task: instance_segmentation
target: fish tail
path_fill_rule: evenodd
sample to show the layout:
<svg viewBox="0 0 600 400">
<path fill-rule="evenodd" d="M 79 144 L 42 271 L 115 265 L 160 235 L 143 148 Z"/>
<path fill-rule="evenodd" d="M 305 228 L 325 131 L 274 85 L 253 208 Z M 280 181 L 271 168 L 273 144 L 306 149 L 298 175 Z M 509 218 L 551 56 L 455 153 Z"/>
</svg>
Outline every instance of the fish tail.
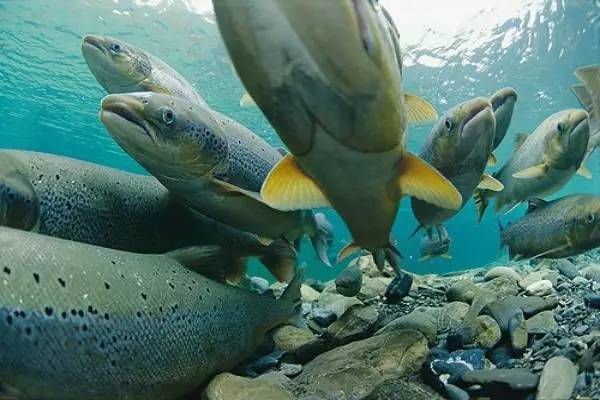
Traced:
<svg viewBox="0 0 600 400">
<path fill-rule="evenodd" d="M 489 204 L 487 193 L 488 191 L 484 189 L 475 189 L 473 196 L 478 214 L 478 222 L 481 222 L 483 216 Z"/>
<path fill-rule="evenodd" d="M 260 258 L 260 260 L 277 280 L 281 282 L 288 282 L 292 279 L 297 259 L 297 253 L 291 244 L 284 240 L 278 239 L 268 245 L 264 254 Z"/>
<path fill-rule="evenodd" d="M 313 247 L 320 260 L 330 268 L 332 265 L 328 255 L 328 251 L 333 241 L 333 227 L 323 213 L 314 213 L 314 220 L 315 228 L 313 233 L 310 237 Z"/>
<path fill-rule="evenodd" d="M 290 324 L 300 327 L 305 327 L 306 323 L 302 317 L 302 302 L 301 289 L 304 279 L 304 268 L 299 268 L 295 275 L 284 291 L 279 300 L 283 305 L 284 309 L 288 311 L 286 319 Z"/>
</svg>

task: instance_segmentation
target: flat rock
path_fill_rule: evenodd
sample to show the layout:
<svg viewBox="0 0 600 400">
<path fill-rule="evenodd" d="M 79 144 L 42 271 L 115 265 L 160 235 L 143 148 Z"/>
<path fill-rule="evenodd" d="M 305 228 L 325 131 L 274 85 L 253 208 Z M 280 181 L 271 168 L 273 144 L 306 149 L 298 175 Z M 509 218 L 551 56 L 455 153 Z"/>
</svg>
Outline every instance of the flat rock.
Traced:
<svg viewBox="0 0 600 400">
<path fill-rule="evenodd" d="M 531 284 L 541 280 L 547 280 L 551 281 L 553 285 L 557 285 L 559 274 L 555 271 L 543 269 L 542 270 L 536 271 L 529 274 L 519 282 L 519 285 L 522 289 L 526 289 Z"/>
<path fill-rule="evenodd" d="M 479 394 L 486 395 L 507 395 L 515 391 L 532 391 L 537 387 L 539 380 L 539 376 L 524 369 L 500 369 L 478 370 L 468 371 L 463 374 L 461 380 L 465 383 L 471 385 L 480 385 L 481 389 Z"/>
<path fill-rule="evenodd" d="M 436 341 L 437 337 L 437 311 L 427 307 L 418 307 L 409 314 L 397 318 L 378 331 L 376 334 L 383 334 L 392 330 L 411 329 L 421 332 L 427 339 L 430 345 Z"/>
<path fill-rule="evenodd" d="M 273 330 L 272 336 L 275 343 L 275 349 L 278 351 L 289 352 L 293 352 L 298 348 L 305 344 L 310 342 L 316 338 L 310 330 L 288 325 L 285 325 Z"/>
<path fill-rule="evenodd" d="M 527 332 L 530 334 L 545 334 L 551 332 L 556 329 L 558 325 L 555 320 L 553 311 L 548 310 L 537 314 L 530 318 L 526 320 Z"/>
<path fill-rule="evenodd" d="M 279 385 L 271 382 L 265 379 L 251 379 L 238 376 L 228 373 L 223 373 L 215 377 L 206 388 L 205 395 L 206 400 L 293 400 L 292 394 Z"/>
<path fill-rule="evenodd" d="M 457 280 L 446 292 L 446 296 L 448 300 L 452 302 L 456 301 L 470 304 L 480 291 L 479 287 L 475 283 L 470 280 Z"/>
<path fill-rule="evenodd" d="M 484 281 L 489 281 L 501 277 L 507 277 L 512 279 L 516 282 L 521 280 L 520 274 L 513 269 L 509 267 L 503 266 L 499 266 L 493 268 L 486 272 L 484 276 Z"/>
<path fill-rule="evenodd" d="M 392 378 L 384 381 L 377 385 L 371 393 L 366 398 L 366 400 L 443 400 L 443 398 L 429 387 L 416 382 L 407 381 L 406 379 L 398 378 Z"/>
<path fill-rule="evenodd" d="M 317 305 L 317 307 L 322 309 L 331 311 L 335 313 L 338 319 L 342 317 L 345 312 L 350 308 L 357 305 L 363 305 L 362 301 L 361 301 L 355 297 L 348 297 L 341 295 L 336 292 L 335 285 L 331 285 L 324 290 L 320 295 Z"/>
<path fill-rule="evenodd" d="M 437 317 L 437 330 L 442 331 L 459 326 L 462 322 L 465 316 L 469 310 L 469 305 L 465 303 L 459 302 L 452 302 L 447 304 L 439 310 L 438 308 Z"/>
<path fill-rule="evenodd" d="M 556 293 L 554 289 L 551 281 L 544 279 L 532 283 L 528 286 L 525 291 L 526 295 L 531 296 L 538 296 L 543 297 L 555 294 Z"/>
<path fill-rule="evenodd" d="M 488 290 L 496 294 L 500 298 L 513 295 L 517 295 L 519 291 L 517 284 L 513 279 L 505 276 L 502 276 L 483 283 L 479 287 L 484 290 Z"/>
<path fill-rule="evenodd" d="M 374 331 L 379 317 L 378 311 L 376 305 L 370 305 L 365 307 L 357 306 L 351 308 L 338 320 L 332 323 L 327 329 L 325 333 L 327 337 L 331 338 L 338 345 L 365 338 Z"/>
<path fill-rule="evenodd" d="M 320 396 L 327 398 L 328 394 L 336 393 L 341 395 L 343 399 L 364 399 L 373 392 L 376 387 L 386 380 L 392 378 L 401 378 L 416 373 L 421 367 L 428 351 L 426 338 L 419 332 L 412 330 L 394 330 L 389 332 L 339 347 L 318 356 L 312 361 L 305 365 L 303 371 L 295 380 L 295 394 L 300 397 L 305 396 Z"/>
<path fill-rule="evenodd" d="M 551 358 L 547 361 L 542 372 L 536 397 L 536 400 L 557 399 L 569 399 L 574 391 L 577 379 L 577 368 L 570 360 L 561 356 Z"/>
<path fill-rule="evenodd" d="M 371 299 L 379 296 L 383 296 L 388 286 L 392 280 L 391 278 L 381 277 L 377 277 L 371 278 L 364 276 L 362 286 L 358 295 L 357 296 L 361 299 Z"/>
</svg>

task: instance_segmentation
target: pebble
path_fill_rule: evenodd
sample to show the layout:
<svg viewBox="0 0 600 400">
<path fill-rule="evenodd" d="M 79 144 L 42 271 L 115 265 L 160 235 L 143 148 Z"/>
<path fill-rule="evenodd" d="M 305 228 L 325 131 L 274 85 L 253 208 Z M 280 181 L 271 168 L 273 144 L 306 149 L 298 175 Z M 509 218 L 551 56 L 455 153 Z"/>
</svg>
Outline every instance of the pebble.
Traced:
<svg viewBox="0 0 600 400">
<path fill-rule="evenodd" d="M 536 396 L 536 400 L 558 399 L 569 399 L 574 391 L 577 379 L 577 368 L 568 358 L 560 357 L 554 357 L 548 360 L 545 365 L 542 372 Z"/>
<path fill-rule="evenodd" d="M 333 311 L 329 310 L 322 309 L 316 308 L 318 309 L 313 309 L 312 313 L 313 315 L 313 319 L 319 326 L 323 327 L 327 327 L 335 321 L 337 320 L 337 315 Z"/>
<path fill-rule="evenodd" d="M 452 285 L 447 289 L 446 294 L 447 299 L 452 302 L 457 301 L 465 303 L 471 304 L 475 297 L 479 294 L 480 290 L 476 284 L 469 280 L 459 280 Z"/>
<path fill-rule="evenodd" d="M 573 330 L 573 333 L 578 336 L 582 336 L 582 335 L 586 334 L 589 329 L 589 326 L 587 325 L 582 325 L 577 327 Z"/>
<path fill-rule="evenodd" d="M 522 353 L 526 349 L 528 342 L 528 335 L 526 323 L 521 309 L 510 318 L 508 325 L 508 332 L 510 339 L 511 346 L 514 351 L 518 353 Z"/>
<path fill-rule="evenodd" d="M 517 272 L 512 268 L 504 266 L 499 266 L 493 268 L 486 272 L 484 276 L 484 281 L 489 281 L 496 278 L 503 277 L 507 277 L 514 280 L 516 282 L 520 281 L 521 277 L 518 272 Z"/>
<path fill-rule="evenodd" d="M 402 299 L 408 295 L 412 285 L 413 279 L 411 275 L 407 273 L 404 273 L 400 275 L 396 275 L 385 291 L 385 302 L 392 304 L 398 304 Z"/>
<path fill-rule="evenodd" d="M 555 320 L 553 311 L 544 311 L 526 320 L 527 332 L 530 334 L 534 334 L 543 335 L 551 332 L 558 327 L 558 325 Z"/>
<path fill-rule="evenodd" d="M 528 286 L 525 291 L 527 295 L 532 296 L 538 296 L 543 297 L 555 294 L 555 290 L 554 289 L 551 281 L 543 279 L 533 283 Z"/>
<path fill-rule="evenodd" d="M 363 276 L 362 272 L 360 268 L 357 264 L 351 264 L 341 272 L 335 280 L 335 284 L 337 292 L 342 295 L 348 297 L 352 297 L 357 295 L 360 291 L 362 287 L 363 280 Z"/>
<path fill-rule="evenodd" d="M 560 259 L 556 261 L 556 266 L 560 273 L 562 274 L 569 279 L 572 280 L 579 276 L 580 276 L 580 274 L 575 265 L 570 261 L 566 259 Z"/>
</svg>

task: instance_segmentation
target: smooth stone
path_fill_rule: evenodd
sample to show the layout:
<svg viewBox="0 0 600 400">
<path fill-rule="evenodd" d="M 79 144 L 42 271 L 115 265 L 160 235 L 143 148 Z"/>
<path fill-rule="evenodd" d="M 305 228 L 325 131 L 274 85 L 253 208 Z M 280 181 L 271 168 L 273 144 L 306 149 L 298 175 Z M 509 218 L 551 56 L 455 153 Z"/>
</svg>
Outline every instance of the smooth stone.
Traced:
<svg viewBox="0 0 600 400">
<path fill-rule="evenodd" d="M 324 290 L 320 295 L 319 299 L 317 303 L 317 307 L 323 309 L 331 311 L 335 313 L 338 319 L 350 308 L 357 305 L 363 305 L 362 301 L 361 301 L 355 297 L 349 297 L 343 296 L 339 294 L 335 291 L 335 285 L 332 285 Z"/>
<path fill-rule="evenodd" d="M 392 378 L 384 381 L 375 387 L 373 391 L 367 396 L 365 400 L 445 400 L 440 395 L 427 386 L 419 383 L 410 381 L 400 378 Z"/>
<path fill-rule="evenodd" d="M 554 317 L 554 311 L 544 311 L 535 315 L 529 319 L 526 320 L 527 332 L 530 334 L 537 334 L 542 335 L 551 332 L 558 327 Z"/>
<path fill-rule="evenodd" d="M 269 282 L 265 279 L 261 277 L 255 276 L 254 276 L 250 278 L 250 284 L 252 289 L 257 291 L 262 292 L 266 291 L 269 287 Z"/>
<path fill-rule="evenodd" d="M 352 297 L 357 295 L 361 290 L 362 285 L 363 281 L 363 275 L 361 270 L 359 266 L 355 264 L 351 264 L 340 273 L 335 280 L 335 284 L 337 292 L 342 295 L 348 297 Z"/>
<path fill-rule="evenodd" d="M 438 377 L 445 375 L 449 375 L 444 383 L 457 383 L 465 372 L 477 369 L 484 369 L 485 365 L 485 354 L 483 350 L 479 349 L 471 350 L 460 350 L 449 353 L 447 352 L 432 352 L 428 358 L 427 365 L 431 368 L 431 372 Z"/>
<path fill-rule="evenodd" d="M 502 346 L 501 347 L 497 347 L 491 350 L 489 353 L 490 360 L 499 368 L 508 368 L 513 365 L 517 361 L 513 358 L 515 353 L 508 347 Z"/>
<path fill-rule="evenodd" d="M 582 336 L 582 335 L 586 334 L 589 329 L 589 326 L 584 324 L 575 328 L 573 331 L 574 334 L 578 336 Z"/>
<path fill-rule="evenodd" d="M 522 353 L 527 347 L 528 343 L 528 335 L 526 322 L 523 314 L 521 310 L 517 310 L 519 311 L 511 317 L 509 321 L 508 330 L 510 341 L 511 346 L 514 351 L 518 353 Z"/>
<path fill-rule="evenodd" d="M 479 294 L 480 290 L 478 286 L 470 280 L 459 280 L 452 285 L 446 292 L 447 299 L 451 302 L 457 301 L 465 303 L 471 304 L 475 297 Z"/>
<path fill-rule="evenodd" d="M 320 293 L 307 284 L 302 284 L 301 289 L 301 296 L 303 301 L 306 302 L 312 303 L 318 301 L 319 297 L 320 297 Z"/>
<path fill-rule="evenodd" d="M 560 273 L 570 280 L 572 280 L 577 277 L 581 275 L 580 274 L 576 266 L 570 261 L 566 259 L 559 259 L 556 263 L 556 267 Z"/>
<path fill-rule="evenodd" d="M 571 361 L 564 357 L 554 357 L 548 360 L 545 365 L 542 372 L 536 396 L 536 400 L 556 399 L 569 399 L 574 391 L 577 379 L 577 368 Z"/>
<path fill-rule="evenodd" d="M 304 366 L 302 373 L 294 379 L 295 387 L 294 391 L 296 396 L 321 396 L 327 398 L 328 394 L 339 393 L 343 399 L 351 399 L 360 400 L 364 399 L 380 384 L 389 378 L 400 378 L 411 375 L 419 371 L 426 357 L 428 350 L 427 341 L 421 333 L 413 330 L 398 330 L 375 336 L 339 347 L 320 355 Z"/>
<path fill-rule="evenodd" d="M 483 290 L 488 290 L 496 294 L 500 298 L 513 295 L 517 295 L 519 291 L 517 284 L 513 279 L 504 276 L 485 282 L 479 286 Z"/>
<path fill-rule="evenodd" d="M 558 304 L 558 299 L 555 297 L 548 297 L 544 298 L 535 296 L 530 297 L 508 296 L 508 297 L 487 305 L 483 311 L 485 314 L 492 315 L 498 322 L 502 330 L 506 330 L 508 320 L 514 311 L 518 309 L 521 310 L 526 317 L 530 317 L 542 311 L 555 308 Z"/>
<path fill-rule="evenodd" d="M 476 318 L 475 325 L 474 346 L 486 349 L 492 349 L 501 339 L 501 330 L 496 320 L 489 316 L 485 315 L 481 315 Z"/>
<path fill-rule="evenodd" d="M 294 377 L 300 374 L 301 373 L 303 368 L 302 365 L 298 364 L 285 363 L 281 363 L 280 367 L 279 368 L 279 372 L 288 377 Z"/>
<path fill-rule="evenodd" d="M 314 335 L 310 330 L 287 325 L 274 329 L 272 335 L 275 345 L 275 349 L 279 351 L 289 352 L 293 352 L 301 346 L 315 339 Z"/>
<path fill-rule="evenodd" d="M 293 400 L 292 394 L 280 386 L 263 379 L 251 379 L 234 375 L 229 373 L 222 373 L 214 378 L 207 387 L 205 393 L 206 400 Z"/>
<path fill-rule="evenodd" d="M 379 270 L 373 259 L 371 255 L 366 255 L 356 259 L 350 263 L 350 265 L 354 264 L 358 266 L 362 271 L 364 276 L 372 278 L 379 277 L 390 277 L 394 275 L 393 269 L 392 269 L 387 262 L 382 270 Z"/>
<path fill-rule="evenodd" d="M 311 278 L 307 278 L 304 283 L 312 288 L 318 292 L 321 292 L 329 285 L 325 282 L 324 282 Z"/>
<path fill-rule="evenodd" d="M 556 293 L 554 289 L 551 281 L 544 279 L 533 283 L 526 287 L 526 295 L 531 296 L 538 296 L 543 297 L 555 294 Z"/>
<path fill-rule="evenodd" d="M 356 306 L 347 311 L 341 318 L 330 325 L 325 332 L 326 336 L 332 339 L 338 345 L 365 338 L 373 332 L 379 318 L 379 314 L 376 305 L 372 305 L 364 307 Z"/>
<path fill-rule="evenodd" d="M 509 267 L 503 266 L 499 266 L 493 268 L 486 272 L 484 276 L 484 281 L 489 281 L 496 278 L 503 277 L 507 277 L 517 282 L 521 280 L 520 274 L 513 269 Z"/>
<path fill-rule="evenodd" d="M 573 279 L 573 284 L 574 284 L 578 286 L 584 286 L 590 283 L 589 282 L 585 277 L 579 276 Z"/>
<path fill-rule="evenodd" d="M 518 282 L 519 286 L 523 289 L 525 289 L 531 284 L 541 280 L 547 280 L 551 281 L 553 285 L 557 285 L 559 275 L 556 271 L 548 270 L 539 270 L 529 274 L 524 278 Z"/>
<path fill-rule="evenodd" d="M 459 302 L 452 302 L 447 304 L 439 310 L 438 308 L 437 317 L 437 328 L 438 332 L 445 331 L 445 330 L 460 326 L 465 316 L 469 310 L 469 305 L 465 303 Z"/>
<path fill-rule="evenodd" d="M 411 275 L 407 273 L 404 273 L 400 275 L 396 275 L 386 289 L 384 294 L 385 298 L 385 302 L 391 304 L 397 304 L 408 295 L 410 290 L 413 283 L 413 279 Z"/>
<path fill-rule="evenodd" d="M 337 320 L 337 316 L 334 311 L 322 309 L 317 308 L 312 310 L 313 319 L 319 326 L 323 327 L 327 327 L 335 321 Z"/>
<path fill-rule="evenodd" d="M 591 281 L 597 282 L 600 283 L 600 264 L 594 264 L 592 265 L 587 267 L 582 271 L 585 278 Z"/>
<path fill-rule="evenodd" d="M 447 396 L 451 400 L 470 400 L 470 397 L 468 393 L 460 388 L 452 384 L 447 384 L 445 387 Z"/>
<path fill-rule="evenodd" d="M 433 310 L 426 307 L 418 307 L 409 314 L 397 318 L 375 333 L 376 335 L 383 334 L 392 330 L 411 329 L 419 331 L 426 337 L 429 344 L 433 344 L 437 338 L 437 316 Z"/>
<path fill-rule="evenodd" d="M 271 371 L 257 377 L 256 380 L 264 380 L 271 383 L 276 385 L 284 389 L 289 391 L 292 386 L 292 380 L 280 372 L 276 371 Z"/>
<path fill-rule="evenodd" d="M 533 390 L 537 387 L 539 380 L 539 375 L 530 372 L 525 369 L 513 368 L 515 369 L 498 369 L 478 370 L 468 371 L 462 376 L 461 380 L 465 383 L 471 385 L 480 385 L 482 394 L 501 395 L 506 395 L 514 391 L 529 391 Z"/>
<path fill-rule="evenodd" d="M 392 279 L 384 277 L 377 277 L 371 278 L 364 276 L 362 286 L 357 297 L 363 300 L 371 299 L 384 296 L 386 290 Z"/>
<path fill-rule="evenodd" d="M 302 364 L 306 364 L 308 362 L 312 360 L 319 355 L 329 350 L 331 346 L 325 339 L 319 337 L 299 347 L 292 353 L 287 354 L 284 360 L 287 362 Z"/>
</svg>

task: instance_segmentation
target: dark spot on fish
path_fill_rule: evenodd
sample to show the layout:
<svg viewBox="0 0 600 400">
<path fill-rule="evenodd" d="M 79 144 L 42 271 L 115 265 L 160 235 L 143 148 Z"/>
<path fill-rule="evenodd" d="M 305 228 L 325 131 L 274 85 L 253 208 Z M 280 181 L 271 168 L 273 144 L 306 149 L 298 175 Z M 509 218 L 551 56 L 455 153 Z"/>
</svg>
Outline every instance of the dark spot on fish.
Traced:
<svg viewBox="0 0 600 400">
<path fill-rule="evenodd" d="M 120 275 L 122 279 L 123 279 L 126 277 L 122 274 Z"/>
<path fill-rule="evenodd" d="M 141 318 L 142 316 L 141 312 L 139 311 L 136 312 L 137 317 Z"/>
<path fill-rule="evenodd" d="M 61 314 L 62 318 L 65 319 L 67 318 L 67 312 L 63 311 Z"/>
<path fill-rule="evenodd" d="M 206 290 L 206 292 L 210 294 L 210 288 L 207 287 Z"/>
<path fill-rule="evenodd" d="M 111 362 L 110 362 L 112 367 L 115 367 L 116 365 L 116 361 L 115 360 L 111 360 Z"/>
<path fill-rule="evenodd" d="M 31 336 L 32 331 L 30 327 L 26 327 L 25 330 L 25 334 L 29 336 L 30 334 Z"/>
<path fill-rule="evenodd" d="M 116 265 L 116 262 L 115 261 L 111 261 L 112 266 L 113 265 Z"/>
<path fill-rule="evenodd" d="M 94 313 L 94 310 L 92 306 L 90 306 L 92 305 L 88 306 L 88 312 L 90 313 Z"/>
<path fill-rule="evenodd" d="M 45 307 L 45 312 L 47 316 L 51 316 L 53 313 L 53 309 L 50 307 Z"/>
<path fill-rule="evenodd" d="M 8 325 L 12 325 L 13 319 L 14 318 L 10 315 L 7 315 L 6 317 L 6 321 Z"/>
<path fill-rule="evenodd" d="M 85 331 L 89 330 L 88 329 L 88 328 L 87 324 L 83 324 L 82 326 L 82 330 Z"/>
<path fill-rule="evenodd" d="M 3 272 L 7 274 L 8 275 L 10 275 L 11 271 L 10 268 L 6 267 L 4 267 L 3 270 Z"/>
<path fill-rule="evenodd" d="M 63 288 L 66 287 L 66 283 L 62 278 L 58 278 L 58 281 Z"/>
<path fill-rule="evenodd" d="M 55 175 L 55 179 L 58 180 L 60 179 L 60 177 L 57 173 L 57 175 Z"/>
<path fill-rule="evenodd" d="M 83 310 L 79 310 L 78 313 L 79 316 L 82 317 L 84 316 L 84 314 Z"/>
<path fill-rule="evenodd" d="M 108 289 L 106 290 L 110 289 L 110 285 L 106 282 L 104 282 L 105 289 Z"/>
<path fill-rule="evenodd" d="M 163 312 L 163 307 L 161 306 L 159 306 L 159 312 L 163 313 L 161 312 Z"/>
<path fill-rule="evenodd" d="M 70 311 L 73 316 L 76 316 L 77 315 L 77 311 L 74 309 L 73 309 Z"/>
<path fill-rule="evenodd" d="M 34 281 L 35 279 L 36 283 L 39 283 L 40 281 L 40 277 L 38 273 L 33 273 Z"/>
<path fill-rule="evenodd" d="M 141 293 L 141 298 L 142 296 L 143 300 L 146 300 L 147 299 L 147 295 L 145 293 Z"/>
<path fill-rule="evenodd" d="M 173 289 L 175 288 L 173 284 L 170 282 L 168 283 L 172 290 Z"/>
<path fill-rule="evenodd" d="M 105 313 L 104 315 L 104 319 L 106 320 L 110 320 L 108 319 L 110 318 L 108 313 Z"/>
</svg>

